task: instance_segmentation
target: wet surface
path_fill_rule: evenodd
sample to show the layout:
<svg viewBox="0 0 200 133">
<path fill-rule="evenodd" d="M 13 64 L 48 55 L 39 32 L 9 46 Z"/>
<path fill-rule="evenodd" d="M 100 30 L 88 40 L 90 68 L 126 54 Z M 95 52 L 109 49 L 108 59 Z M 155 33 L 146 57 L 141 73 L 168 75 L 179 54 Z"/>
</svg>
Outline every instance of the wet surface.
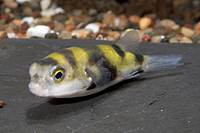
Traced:
<svg viewBox="0 0 200 133">
<path fill-rule="evenodd" d="M 184 56 L 181 62 L 185 64 L 176 69 L 143 74 L 134 79 L 124 81 L 101 92 L 87 97 L 66 99 L 56 99 L 36 97 L 28 89 L 28 85 L 30 78 L 28 72 L 30 66 L 33 62 L 38 60 L 53 52 L 66 47 L 89 44 L 112 44 L 112 42 L 97 41 L 91 40 L 61 40 L 27 39 L 0 39 L 0 100 L 5 103 L 0 109 L 0 132 L 34 132 L 32 133 L 50 132 L 97 133 L 115 132 L 124 133 L 133 133 L 167 132 L 186 132 L 195 133 L 199 131 L 200 119 L 200 88 L 200 79 L 199 75 L 200 71 L 200 44 L 161 44 L 142 43 L 137 53 L 154 55 L 165 54 L 176 54 Z"/>
</svg>

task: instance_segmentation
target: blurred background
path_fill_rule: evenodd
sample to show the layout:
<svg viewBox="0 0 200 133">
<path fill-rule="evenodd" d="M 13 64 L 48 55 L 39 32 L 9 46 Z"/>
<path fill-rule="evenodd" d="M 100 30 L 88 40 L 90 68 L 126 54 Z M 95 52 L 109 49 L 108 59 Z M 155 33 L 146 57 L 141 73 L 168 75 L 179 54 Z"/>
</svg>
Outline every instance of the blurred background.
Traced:
<svg viewBox="0 0 200 133">
<path fill-rule="evenodd" d="M 54 38 L 67 39 L 76 38 L 87 39 L 110 40 L 112 41 L 121 38 L 121 33 L 129 29 L 135 29 L 140 30 L 141 41 L 149 42 L 160 42 L 164 39 L 164 42 L 170 42 L 169 39 L 173 38 L 171 42 L 183 42 L 189 43 L 194 42 L 199 42 L 200 38 L 200 24 L 197 23 L 200 21 L 200 0 L 0 0 L 0 39 L 5 37 L 12 38 Z M 33 29 L 27 30 L 38 25 L 44 25 L 49 27 L 50 29 L 46 28 L 47 32 L 41 36 L 37 36 L 38 33 L 33 33 Z M 155 35 L 159 35 L 156 39 L 152 39 Z M 50 35 L 46 35 L 46 33 L 51 33 Z M 181 41 L 182 38 L 187 41 Z M 52 32 L 56 32 L 53 36 Z M 83 31 L 76 31 L 81 29 Z M 65 37 L 62 36 L 64 32 Z M 91 31 L 85 30 L 90 29 Z"/>
</svg>

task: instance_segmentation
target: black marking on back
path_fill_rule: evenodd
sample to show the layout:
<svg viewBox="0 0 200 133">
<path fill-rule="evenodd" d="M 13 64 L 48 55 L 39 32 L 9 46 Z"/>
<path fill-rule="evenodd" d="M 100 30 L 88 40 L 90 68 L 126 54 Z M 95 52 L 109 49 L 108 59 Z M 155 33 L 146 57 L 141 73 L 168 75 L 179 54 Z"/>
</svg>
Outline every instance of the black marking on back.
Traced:
<svg viewBox="0 0 200 133">
<path fill-rule="evenodd" d="M 84 46 L 80 47 L 82 48 L 88 53 L 89 57 L 89 61 L 91 64 L 91 65 L 95 64 L 100 60 L 103 58 L 104 59 L 103 66 L 103 67 L 108 69 L 111 74 L 111 78 L 110 81 L 112 81 L 116 78 L 117 74 L 117 70 L 116 66 L 112 65 L 108 60 L 101 49 L 96 45 L 92 45 L 88 46 Z"/>
<path fill-rule="evenodd" d="M 119 48 L 119 46 L 118 46 L 114 44 L 113 43 L 112 47 L 116 52 L 119 56 L 123 58 L 125 55 L 124 51 Z"/>
<path fill-rule="evenodd" d="M 72 51 L 67 49 L 64 49 L 57 52 L 57 53 L 61 54 L 65 56 L 65 58 L 73 68 L 77 68 L 77 65 L 76 60 Z"/>
<path fill-rule="evenodd" d="M 40 60 L 35 63 L 37 63 L 41 65 L 53 65 L 53 66 L 58 64 L 58 61 L 53 59 L 49 57 L 50 58 L 47 58 Z"/>
<path fill-rule="evenodd" d="M 144 59 L 143 55 L 137 54 L 134 53 L 136 60 L 139 64 L 142 64 L 144 60 Z"/>
</svg>

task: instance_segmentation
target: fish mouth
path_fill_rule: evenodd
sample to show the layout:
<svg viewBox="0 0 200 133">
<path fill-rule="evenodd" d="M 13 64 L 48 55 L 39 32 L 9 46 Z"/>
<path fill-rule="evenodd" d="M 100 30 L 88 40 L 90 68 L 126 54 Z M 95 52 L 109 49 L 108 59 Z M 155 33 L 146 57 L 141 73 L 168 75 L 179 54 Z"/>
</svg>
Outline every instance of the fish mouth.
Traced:
<svg viewBox="0 0 200 133">
<path fill-rule="evenodd" d="M 29 87 L 30 92 L 36 95 L 36 96 L 47 97 L 49 96 L 46 94 L 48 94 L 48 90 L 47 89 L 43 89 L 38 85 L 33 83 L 29 83 L 28 87 Z"/>
</svg>

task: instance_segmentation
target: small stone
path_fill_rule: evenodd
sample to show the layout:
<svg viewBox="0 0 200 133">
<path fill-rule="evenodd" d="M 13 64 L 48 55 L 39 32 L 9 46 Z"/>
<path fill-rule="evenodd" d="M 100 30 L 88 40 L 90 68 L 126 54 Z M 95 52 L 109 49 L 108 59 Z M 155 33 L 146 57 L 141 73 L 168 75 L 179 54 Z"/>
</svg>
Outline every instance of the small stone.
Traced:
<svg viewBox="0 0 200 133">
<path fill-rule="evenodd" d="M 191 29 L 193 29 L 193 26 L 190 24 L 184 24 L 184 27 Z"/>
<path fill-rule="evenodd" d="M 160 43 L 163 38 L 165 38 L 165 36 L 161 35 L 156 35 L 151 38 L 151 42 L 158 43 Z"/>
<path fill-rule="evenodd" d="M 99 12 L 94 8 L 90 8 L 88 12 L 89 15 L 92 16 L 97 14 Z"/>
<path fill-rule="evenodd" d="M 57 39 L 58 37 L 59 36 L 55 33 L 48 33 L 46 34 L 45 35 L 45 39 Z"/>
<path fill-rule="evenodd" d="M 19 31 L 20 33 L 25 34 L 26 34 L 26 32 L 29 27 L 28 23 L 26 22 L 25 22 L 20 26 Z"/>
<path fill-rule="evenodd" d="M 0 101 L 0 106 L 1 108 L 4 104 L 4 103 L 1 99 Z"/>
<path fill-rule="evenodd" d="M 116 31 L 111 31 L 110 33 L 109 31 L 109 36 L 113 37 L 113 41 L 115 41 L 119 39 L 120 39 L 120 33 Z"/>
<path fill-rule="evenodd" d="M 24 17 L 21 21 L 21 23 L 27 22 L 30 26 L 33 22 L 34 18 L 32 17 Z"/>
<path fill-rule="evenodd" d="M 83 11 L 80 9 L 77 9 L 73 10 L 73 15 L 75 16 L 79 16 L 83 14 Z"/>
<path fill-rule="evenodd" d="M 152 21 L 150 18 L 144 17 L 140 19 L 139 24 L 140 29 L 143 30 L 150 26 Z"/>
<path fill-rule="evenodd" d="M 28 38 L 33 36 L 38 37 L 44 38 L 45 34 L 49 33 L 51 30 L 48 26 L 40 25 L 38 25 L 34 27 L 30 27 L 27 31 L 26 33 L 26 37 L 28 37 Z"/>
<path fill-rule="evenodd" d="M 169 19 L 164 19 L 162 20 L 158 23 L 162 26 L 166 27 L 170 27 L 170 28 L 175 25 L 175 22 L 173 20 Z"/>
<path fill-rule="evenodd" d="M 155 34 L 160 35 L 165 35 L 167 32 L 165 28 L 165 27 L 158 25 L 154 27 L 153 30 L 155 33 Z"/>
<path fill-rule="evenodd" d="M 75 24 L 75 21 L 71 18 L 65 21 L 65 25 L 68 25 Z"/>
<path fill-rule="evenodd" d="M 4 3 L 6 7 L 13 8 L 14 9 L 18 7 L 18 3 L 16 1 L 12 0 L 4 0 Z"/>
<path fill-rule="evenodd" d="M 50 9 L 44 10 L 43 10 L 40 12 L 41 16 L 46 17 L 50 17 L 54 15 L 55 15 L 55 9 L 51 8 Z"/>
<path fill-rule="evenodd" d="M 91 23 L 87 25 L 86 24 L 85 29 L 89 29 L 93 31 L 93 33 L 95 33 L 99 31 L 100 29 L 101 28 L 97 25 L 93 23 Z"/>
<path fill-rule="evenodd" d="M 164 43 L 165 42 L 169 42 L 169 39 L 172 37 L 166 37 L 164 38 L 160 41 Z"/>
<path fill-rule="evenodd" d="M 139 30 L 140 29 L 138 24 L 132 23 L 128 24 L 124 29 L 124 30 L 128 29 L 132 29 Z"/>
<path fill-rule="evenodd" d="M 69 31 L 69 32 L 76 29 L 76 26 L 73 24 L 69 24 L 71 25 L 67 25 L 64 29 L 65 31 Z"/>
<path fill-rule="evenodd" d="M 20 19 L 13 19 L 13 21 L 12 21 L 16 26 L 20 26 L 22 24 Z"/>
<path fill-rule="evenodd" d="M 8 34 L 9 33 L 15 32 L 19 29 L 18 28 L 15 24 L 11 22 L 11 24 L 10 22 L 5 30 Z"/>
<path fill-rule="evenodd" d="M 52 21 L 44 23 L 44 25 L 48 26 L 50 29 L 54 29 L 55 25 L 56 24 Z"/>
<path fill-rule="evenodd" d="M 121 30 L 124 30 L 125 28 L 128 24 L 128 20 L 126 16 L 122 14 L 122 15 L 119 16 L 120 19 L 119 24 L 117 27 Z"/>
<path fill-rule="evenodd" d="M 17 35 L 13 32 L 14 33 L 7 33 L 8 38 L 15 38 L 16 36 Z"/>
<path fill-rule="evenodd" d="M 177 37 L 173 37 L 169 39 L 169 43 L 179 43 L 179 41 Z"/>
<path fill-rule="evenodd" d="M 111 11 L 107 11 L 103 18 L 102 23 L 104 24 L 101 26 L 105 27 L 107 26 L 114 27 L 115 27 L 115 23 L 114 25 L 115 19 L 115 14 Z"/>
<path fill-rule="evenodd" d="M 140 17 L 137 15 L 131 15 L 130 17 L 129 15 L 129 20 L 130 22 L 135 24 L 139 24 Z"/>
<path fill-rule="evenodd" d="M 180 41 L 180 43 L 192 43 L 192 40 L 190 38 L 186 37 L 182 37 Z"/>
<path fill-rule="evenodd" d="M 10 15 L 7 13 L 0 15 L 0 20 L 4 20 L 7 21 L 10 19 Z"/>
<path fill-rule="evenodd" d="M 75 30 L 71 31 L 72 38 L 74 36 L 79 39 L 85 39 L 90 38 L 92 34 L 92 30 L 88 29 L 78 29 L 80 30 Z"/>
<path fill-rule="evenodd" d="M 66 13 L 65 12 L 65 10 L 60 7 L 58 7 L 54 10 L 55 14 L 63 13 L 62 14 Z"/>
<path fill-rule="evenodd" d="M 200 43 L 200 35 L 194 34 L 196 35 L 194 35 L 191 37 L 193 42 L 196 43 Z"/>
<path fill-rule="evenodd" d="M 4 31 L 0 31 L 0 38 L 8 38 L 7 33 Z"/>
<path fill-rule="evenodd" d="M 141 39 L 142 42 L 150 42 L 151 41 L 151 37 L 147 34 L 144 34 Z"/>
<path fill-rule="evenodd" d="M 58 39 L 72 39 L 71 32 L 65 31 L 60 31 L 62 32 L 58 35 Z"/>
<path fill-rule="evenodd" d="M 20 33 L 16 33 L 16 37 L 14 38 L 26 38 L 26 34 Z"/>
<path fill-rule="evenodd" d="M 55 26 L 53 30 L 56 32 L 60 32 L 60 31 L 64 30 L 65 27 L 63 23 L 59 22 L 55 22 Z"/>
<path fill-rule="evenodd" d="M 192 37 L 190 36 L 194 35 L 195 31 L 194 33 L 194 30 L 191 29 L 186 27 L 182 27 L 181 30 L 181 34 L 187 37 Z"/>
<path fill-rule="evenodd" d="M 154 21 L 157 19 L 157 15 L 154 13 L 150 13 L 152 14 L 147 14 L 143 17 L 147 17 Z"/>
<path fill-rule="evenodd" d="M 51 3 L 51 0 L 41 0 L 40 2 L 40 6 L 42 10 L 44 10 L 48 9 Z"/>
<path fill-rule="evenodd" d="M 195 28 L 195 34 L 200 35 L 200 22 L 198 22 Z"/>
<path fill-rule="evenodd" d="M 29 16 L 33 13 L 31 12 L 33 12 L 31 7 L 25 7 L 23 10 L 23 14 Z"/>
<path fill-rule="evenodd" d="M 180 26 L 177 24 L 176 24 L 171 27 L 172 29 L 172 30 L 176 31 L 180 29 Z"/>
<path fill-rule="evenodd" d="M 93 24 L 95 24 L 99 26 L 100 27 L 103 25 L 99 22 L 93 22 Z"/>
</svg>

